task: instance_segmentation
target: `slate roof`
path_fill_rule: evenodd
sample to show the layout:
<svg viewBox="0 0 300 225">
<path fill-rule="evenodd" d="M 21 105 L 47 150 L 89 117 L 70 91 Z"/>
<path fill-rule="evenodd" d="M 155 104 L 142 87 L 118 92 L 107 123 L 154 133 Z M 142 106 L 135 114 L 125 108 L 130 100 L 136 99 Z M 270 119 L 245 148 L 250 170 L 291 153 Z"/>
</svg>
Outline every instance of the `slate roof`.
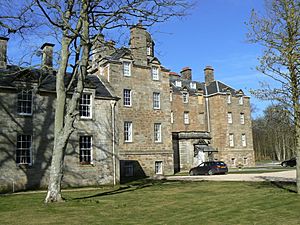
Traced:
<svg viewBox="0 0 300 225">
<path fill-rule="evenodd" d="M 205 96 L 206 95 L 223 94 L 231 93 L 231 95 L 236 96 L 242 94 L 244 97 L 244 94 L 241 90 L 237 90 L 227 85 L 220 81 L 216 80 L 212 82 L 208 85 L 206 86 L 204 82 L 200 82 L 188 80 L 183 79 L 179 77 L 177 78 L 172 77 L 171 79 L 170 77 L 170 85 L 174 93 L 175 92 L 181 92 L 186 89 L 189 93 L 191 95 L 193 95 L 200 91 L 203 91 Z M 181 81 L 182 85 L 179 87 L 175 86 L 175 81 Z M 189 86 L 191 82 L 196 84 L 196 89 L 193 89 Z"/>
<path fill-rule="evenodd" d="M 23 68 L 16 66 L 12 66 L 8 65 L 6 69 L 0 69 L 0 86 L 6 88 L 4 87 L 11 88 L 16 88 L 17 86 L 16 82 L 34 83 L 39 84 L 39 89 L 43 91 L 55 92 L 56 82 L 56 75 L 55 77 L 56 72 L 54 70 L 53 74 L 45 74 L 41 69 L 27 68 Z M 85 87 L 88 88 L 95 89 L 95 93 L 96 97 L 115 98 L 110 92 L 104 85 L 96 75 L 89 74 L 86 79 L 85 83 Z M 70 76 L 65 76 L 65 84 L 69 83 L 71 78 L 70 74 L 66 74 Z"/>
</svg>

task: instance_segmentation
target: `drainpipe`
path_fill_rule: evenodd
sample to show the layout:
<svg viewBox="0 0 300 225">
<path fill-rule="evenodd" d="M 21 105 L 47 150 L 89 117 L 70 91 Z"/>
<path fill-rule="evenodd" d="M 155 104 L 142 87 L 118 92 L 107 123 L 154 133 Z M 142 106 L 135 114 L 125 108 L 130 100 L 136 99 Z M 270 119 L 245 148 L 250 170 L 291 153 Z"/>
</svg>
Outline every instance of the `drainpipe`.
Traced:
<svg viewBox="0 0 300 225">
<path fill-rule="evenodd" d="M 209 105 L 209 100 L 207 95 L 208 95 L 207 91 L 207 87 L 205 85 L 206 98 L 205 96 L 206 106 L 207 120 L 208 132 L 210 132 L 211 131 L 210 126 L 210 120 Z"/>
<path fill-rule="evenodd" d="M 112 131 L 112 152 L 113 174 L 113 185 L 116 185 L 116 164 L 115 159 L 116 161 L 115 156 L 115 108 L 116 102 L 115 100 L 111 100 L 110 102 L 111 106 L 111 119 L 112 123 L 111 121 Z"/>
</svg>

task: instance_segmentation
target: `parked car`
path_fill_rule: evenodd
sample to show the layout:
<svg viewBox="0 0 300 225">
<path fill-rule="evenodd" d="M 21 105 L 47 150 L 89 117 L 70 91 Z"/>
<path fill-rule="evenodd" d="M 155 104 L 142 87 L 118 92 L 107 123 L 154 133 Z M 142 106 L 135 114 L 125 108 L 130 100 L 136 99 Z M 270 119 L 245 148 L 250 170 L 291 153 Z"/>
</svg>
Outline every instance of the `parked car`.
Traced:
<svg viewBox="0 0 300 225">
<path fill-rule="evenodd" d="M 209 162 L 204 162 L 199 165 L 196 167 L 190 169 L 189 174 L 190 175 L 206 175 L 223 174 L 227 174 L 228 172 L 228 168 L 226 164 L 222 161 L 207 161 Z"/>
<path fill-rule="evenodd" d="M 292 167 L 296 166 L 296 158 L 291 158 L 291 159 L 281 162 L 281 166 L 286 167 Z"/>
</svg>

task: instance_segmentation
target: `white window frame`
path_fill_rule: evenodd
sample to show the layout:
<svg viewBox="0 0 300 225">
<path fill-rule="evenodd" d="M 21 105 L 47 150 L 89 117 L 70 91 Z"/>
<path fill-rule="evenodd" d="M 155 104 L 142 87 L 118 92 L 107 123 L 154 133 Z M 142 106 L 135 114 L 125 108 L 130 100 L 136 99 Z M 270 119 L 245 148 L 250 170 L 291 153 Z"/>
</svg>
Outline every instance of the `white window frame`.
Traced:
<svg viewBox="0 0 300 225">
<path fill-rule="evenodd" d="M 151 52 L 151 47 L 149 46 L 147 46 L 147 56 L 151 56 L 152 55 Z"/>
<path fill-rule="evenodd" d="M 92 103 L 93 105 L 92 98 L 93 100 L 92 95 L 93 97 L 92 93 L 84 92 L 83 92 L 80 98 L 79 103 L 79 114 L 81 119 L 91 119 L 92 117 Z M 89 96 L 88 97 L 88 98 L 85 97 Z"/>
<path fill-rule="evenodd" d="M 175 86 L 177 87 L 181 87 L 182 86 L 182 82 L 177 80 L 175 82 Z"/>
<path fill-rule="evenodd" d="M 172 110 L 170 116 L 171 124 L 175 123 L 174 122 L 174 114 Z"/>
<path fill-rule="evenodd" d="M 163 161 L 155 161 L 155 174 L 158 174 L 159 175 L 163 174 Z"/>
<path fill-rule="evenodd" d="M 123 76 L 126 77 L 130 77 L 131 75 L 131 62 L 129 61 L 123 61 Z"/>
<path fill-rule="evenodd" d="M 160 93 L 158 92 L 153 92 L 153 109 L 160 109 Z"/>
<path fill-rule="evenodd" d="M 159 68 L 156 66 L 152 66 L 151 69 L 151 73 L 153 81 L 154 80 L 159 80 Z"/>
<path fill-rule="evenodd" d="M 227 104 L 231 104 L 231 94 L 228 94 L 227 97 Z"/>
<path fill-rule="evenodd" d="M 242 134 L 241 137 L 242 147 L 246 147 L 247 146 L 246 135 L 247 134 Z"/>
<path fill-rule="evenodd" d="M 90 135 L 82 135 L 80 136 L 79 137 L 79 162 L 82 164 L 93 164 L 93 139 L 92 141 L 93 137 Z"/>
<path fill-rule="evenodd" d="M 124 142 L 128 143 L 132 142 L 133 138 L 133 130 L 132 121 L 125 121 L 124 124 Z"/>
<path fill-rule="evenodd" d="M 33 111 L 33 93 L 31 89 L 27 90 L 21 90 L 17 95 L 17 113 L 20 115 L 24 115 L 31 116 Z"/>
<path fill-rule="evenodd" d="M 182 93 L 183 103 L 188 103 L 189 101 L 189 96 L 188 92 L 184 92 Z"/>
<path fill-rule="evenodd" d="M 231 133 L 229 135 L 229 147 L 234 147 L 234 135 L 235 134 Z"/>
<path fill-rule="evenodd" d="M 196 83 L 192 82 L 190 84 L 190 88 L 192 89 L 196 89 Z"/>
<path fill-rule="evenodd" d="M 132 105 L 132 90 L 130 89 L 123 89 L 123 105 L 126 107 L 131 107 Z"/>
<path fill-rule="evenodd" d="M 227 118 L 228 124 L 232 124 L 233 122 L 232 113 L 230 112 L 227 113 Z"/>
<path fill-rule="evenodd" d="M 190 123 L 189 116 L 189 112 L 184 112 L 184 116 L 183 114 L 184 120 L 184 124 L 189 124 Z"/>
<path fill-rule="evenodd" d="M 171 103 L 173 100 L 173 93 L 174 92 L 170 91 L 170 97 L 169 95 L 170 101 Z"/>
<path fill-rule="evenodd" d="M 32 135 L 22 134 L 18 134 L 17 136 L 16 155 L 16 163 L 19 165 L 32 165 Z"/>
<path fill-rule="evenodd" d="M 161 123 L 154 123 L 154 142 L 158 143 L 162 142 L 162 134 Z"/>
<path fill-rule="evenodd" d="M 245 124 L 245 117 L 244 113 L 240 113 L 240 124 Z"/>
<path fill-rule="evenodd" d="M 239 99 L 239 105 L 243 105 L 244 103 L 243 96 L 240 96 Z"/>
</svg>

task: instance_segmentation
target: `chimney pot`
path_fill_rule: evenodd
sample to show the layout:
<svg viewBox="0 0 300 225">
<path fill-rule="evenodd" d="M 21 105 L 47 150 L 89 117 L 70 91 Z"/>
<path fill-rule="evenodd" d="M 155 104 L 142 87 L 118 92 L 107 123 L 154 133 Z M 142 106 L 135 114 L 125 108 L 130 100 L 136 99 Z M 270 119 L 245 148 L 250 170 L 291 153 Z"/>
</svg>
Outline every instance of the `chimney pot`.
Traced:
<svg viewBox="0 0 300 225">
<path fill-rule="evenodd" d="M 45 69 L 51 69 L 49 70 L 53 69 L 53 48 L 55 45 L 51 43 L 44 43 L 41 48 L 42 52 L 42 68 Z"/>
<path fill-rule="evenodd" d="M 9 38 L 4 37 L 0 37 L 0 69 L 6 69 L 7 67 L 7 43 L 9 39 Z"/>
</svg>

